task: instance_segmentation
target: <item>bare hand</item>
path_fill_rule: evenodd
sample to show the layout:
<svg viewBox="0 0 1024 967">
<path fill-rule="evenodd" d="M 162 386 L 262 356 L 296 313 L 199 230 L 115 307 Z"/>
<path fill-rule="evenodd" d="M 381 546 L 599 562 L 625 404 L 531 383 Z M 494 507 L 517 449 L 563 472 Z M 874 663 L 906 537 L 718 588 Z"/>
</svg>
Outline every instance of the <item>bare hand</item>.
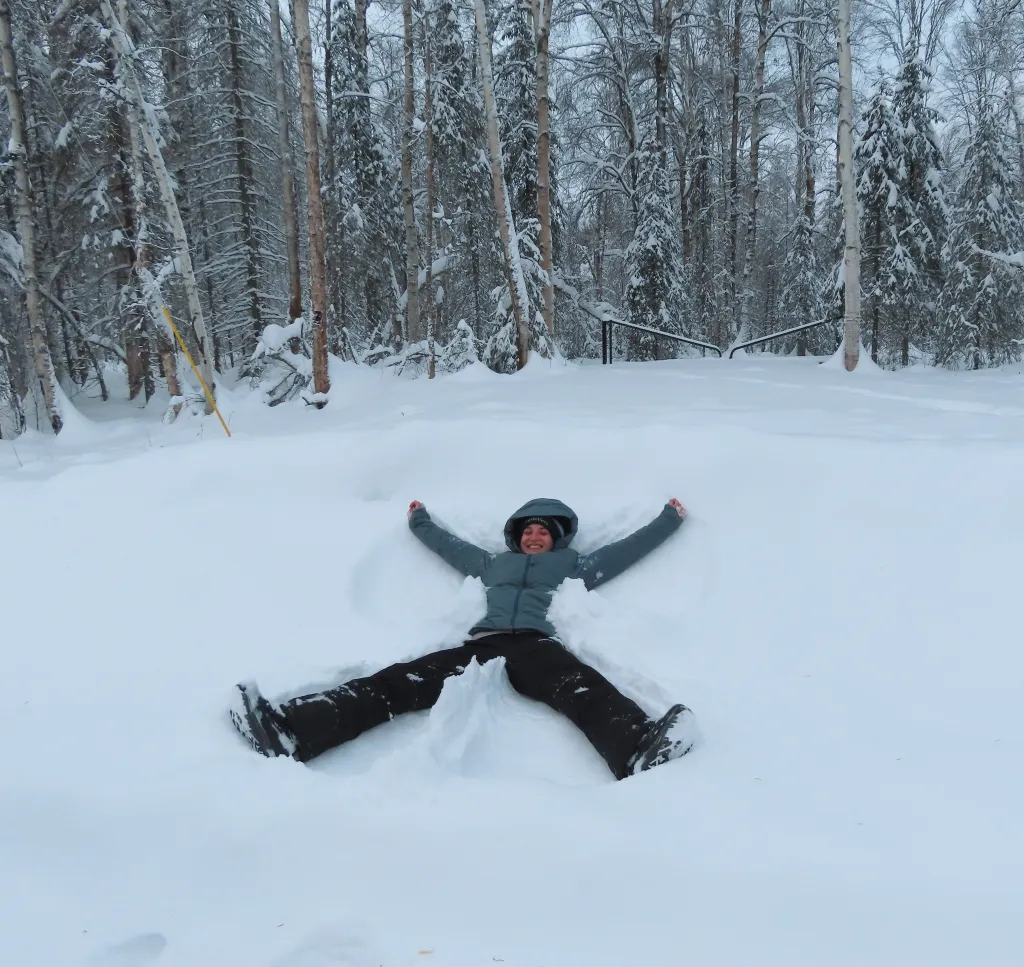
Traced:
<svg viewBox="0 0 1024 967">
<path fill-rule="evenodd" d="M 667 502 L 669 506 L 673 507 L 681 518 L 685 518 L 687 515 L 687 510 L 678 499 L 672 498 Z"/>
<path fill-rule="evenodd" d="M 409 506 L 408 512 L 408 516 L 410 519 L 412 515 L 416 510 L 424 507 L 423 503 L 414 499 Z"/>
</svg>

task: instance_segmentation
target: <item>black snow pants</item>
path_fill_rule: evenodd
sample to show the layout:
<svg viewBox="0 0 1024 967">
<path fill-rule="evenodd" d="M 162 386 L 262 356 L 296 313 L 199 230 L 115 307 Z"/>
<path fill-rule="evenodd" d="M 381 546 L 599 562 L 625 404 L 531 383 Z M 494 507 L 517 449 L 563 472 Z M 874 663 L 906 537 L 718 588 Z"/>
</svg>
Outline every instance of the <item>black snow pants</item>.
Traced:
<svg viewBox="0 0 1024 967">
<path fill-rule="evenodd" d="M 541 702 L 570 719 L 584 734 L 619 780 L 626 777 L 638 743 L 652 722 L 637 704 L 620 693 L 609 681 L 554 640 L 534 631 L 490 635 L 410 661 L 395 664 L 366 677 L 353 680 L 328 690 L 291 699 L 280 707 L 297 743 L 295 758 L 305 762 L 403 713 L 429 709 L 438 701 L 445 679 L 461 673 L 473 657 L 479 664 L 504 656 L 509 683 L 521 695 Z"/>
</svg>

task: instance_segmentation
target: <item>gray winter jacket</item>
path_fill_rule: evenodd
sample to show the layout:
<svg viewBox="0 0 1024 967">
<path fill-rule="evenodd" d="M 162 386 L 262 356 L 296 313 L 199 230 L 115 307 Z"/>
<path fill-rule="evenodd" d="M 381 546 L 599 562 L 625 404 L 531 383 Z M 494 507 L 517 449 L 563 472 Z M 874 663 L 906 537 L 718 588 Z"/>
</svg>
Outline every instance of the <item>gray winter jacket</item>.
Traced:
<svg viewBox="0 0 1024 967">
<path fill-rule="evenodd" d="M 654 520 L 631 535 L 582 556 L 568 546 L 577 532 L 577 516 L 567 505 L 555 499 L 539 498 L 528 502 L 509 518 L 504 529 L 505 542 L 510 551 L 496 554 L 484 550 L 451 534 L 433 522 L 425 508 L 418 508 L 410 517 L 410 528 L 421 542 L 466 576 L 480 577 L 487 591 L 487 614 L 472 627 L 471 632 L 488 631 L 533 630 L 555 637 L 555 629 L 546 617 L 554 590 L 567 578 L 580 578 L 590 590 L 612 579 L 652 551 L 677 530 L 682 521 L 675 509 L 668 504 Z M 559 518 L 565 532 L 550 551 L 536 554 L 523 554 L 516 541 L 516 521 L 535 516 Z"/>
</svg>

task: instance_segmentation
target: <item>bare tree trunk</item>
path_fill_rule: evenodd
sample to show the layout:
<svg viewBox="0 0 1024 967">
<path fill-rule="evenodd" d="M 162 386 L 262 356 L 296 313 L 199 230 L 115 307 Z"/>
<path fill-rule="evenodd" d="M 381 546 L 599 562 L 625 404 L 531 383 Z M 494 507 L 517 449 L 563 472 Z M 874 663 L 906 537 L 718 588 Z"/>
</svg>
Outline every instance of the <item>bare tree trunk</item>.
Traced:
<svg viewBox="0 0 1024 967">
<path fill-rule="evenodd" d="M 424 32 L 425 83 L 426 167 L 426 272 L 425 285 L 427 324 L 428 362 L 428 378 L 435 378 L 435 356 L 436 316 L 433 295 L 433 230 L 435 199 L 434 166 L 435 159 L 434 155 L 435 149 L 432 122 L 432 70 L 430 25 L 426 22 Z"/>
<path fill-rule="evenodd" d="M 46 322 L 41 301 L 38 273 L 34 217 L 34 199 L 29 175 L 24 116 L 14 51 L 9 0 L 0 0 L 0 40 L 4 77 L 8 100 L 11 128 L 8 152 L 14 159 L 17 196 L 18 229 L 22 251 L 23 278 L 34 371 L 48 420 L 54 433 L 60 433 L 63 423 L 56 394 L 55 374 L 47 340 Z"/>
<path fill-rule="evenodd" d="M 1018 100 L 1015 79 L 1015 70 L 1007 70 L 1002 75 L 1007 81 L 1009 97 L 1006 99 L 1010 107 L 1015 126 L 1018 170 L 1018 179 L 1024 178 L 1024 127 L 1018 105 Z"/>
<path fill-rule="evenodd" d="M 297 48 L 307 181 L 308 248 L 312 312 L 313 356 L 313 382 L 315 394 L 326 394 L 329 390 L 328 360 L 326 334 L 326 318 L 327 300 L 324 226 L 319 166 L 318 130 L 315 99 L 309 19 L 308 0 L 293 0 L 295 43 Z M 321 397 L 316 404 L 318 408 L 326 405 L 326 397 Z"/>
<path fill-rule="evenodd" d="M 407 336 L 410 341 L 417 342 L 423 338 L 420 320 L 418 283 L 419 269 L 419 258 L 412 179 L 412 141 L 414 137 L 415 106 L 414 93 L 412 0 L 403 0 L 404 46 L 404 123 L 402 138 L 401 172 L 406 242 L 406 266 Z"/>
<path fill-rule="evenodd" d="M 213 366 L 213 345 L 205 325 L 186 234 L 169 176 L 158 141 L 158 131 L 154 110 L 145 102 L 132 59 L 135 54 L 134 46 L 122 28 L 109 0 L 100 0 L 100 6 L 109 27 L 111 41 L 125 70 L 125 94 L 140 118 L 143 138 L 159 187 L 174 240 L 178 266 L 183 282 L 200 350 L 198 364 L 199 371 L 211 395 L 215 393 Z M 204 408 L 208 414 L 214 410 L 208 400 Z"/>
<path fill-rule="evenodd" d="M 839 114 L 838 135 L 839 171 L 842 188 L 845 230 L 844 275 L 845 314 L 844 323 L 843 361 L 846 371 L 855 370 L 859 356 L 860 334 L 860 242 L 853 151 L 852 121 L 853 117 L 850 0 L 838 0 L 837 42 L 839 65 Z"/>
<path fill-rule="evenodd" d="M 761 0 L 758 15 L 758 43 L 755 62 L 755 76 L 751 107 L 751 142 L 749 154 L 749 207 L 747 218 L 743 275 L 741 293 L 741 313 L 738 337 L 740 341 L 749 337 L 750 313 L 753 294 L 751 281 L 755 251 L 759 195 L 760 191 L 759 176 L 759 153 L 761 133 L 761 101 L 764 89 L 765 63 L 768 40 L 767 26 L 771 10 L 771 0 Z"/>
<path fill-rule="evenodd" d="M 326 153 L 325 173 L 327 185 L 324 195 L 325 209 L 325 249 L 328 301 L 327 332 L 330 347 L 332 340 L 340 353 L 355 359 L 345 326 L 348 314 L 346 310 L 346 291 L 341 264 L 346 243 L 344 223 L 340 216 L 341 205 L 334 134 L 335 123 L 334 92 L 334 59 L 335 37 L 332 0 L 326 0 L 324 7 L 324 74 L 325 124 L 324 137 Z"/>
<path fill-rule="evenodd" d="M 549 87 L 549 48 L 552 8 L 553 0 L 533 0 L 533 15 L 536 46 L 536 80 L 538 123 L 538 212 L 540 224 L 540 244 L 541 267 L 546 276 L 542 290 L 543 298 L 542 315 L 549 335 L 554 335 L 554 314 L 552 218 L 550 194 L 550 110 Z"/>
<path fill-rule="evenodd" d="M 116 262 L 114 276 L 117 293 L 117 313 L 120 319 L 125 353 L 129 400 L 135 400 L 145 387 L 147 402 L 151 394 L 150 362 L 144 311 L 134 287 L 140 247 L 138 241 L 142 228 L 139 222 L 140 215 L 134 190 L 135 172 L 132 124 L 126 119 L 123 105 L 111 100 L 107 118 L 111 137 L 108 146 L 116 172 L 112 180 L 111 195 L 116 205 L 116 218 L 120 226 L 120 237 L 114 248 Z M 111 50 L 104 72 L 109 84 L 116 86 L 120 74 L 117 55 Z M 123 23 L 127 21 L 124 1 L 120 0 L 119 5 Z"/>
<path fill-rule="evenodd" d="M 491 61 L 491 42 L 487 29 L 484 0 L 475 0 L 475 14 L 488 139 L 493 189 L 499 230 L 505 254 L 505 269 L 509 287 L 511 307 L 517 331 L 517 368 L 522 369 L 528 360 L 530 336 L 529 323 L 530 304 L 518 246 L 518 238 L 510 203 L 504 180 L 504 168 L 497 121 Z"/>
<path fill-rule="evenodd" d="M 277 119 L 278 149 L 282 171 L 282 205 L 283 209 L 289 285 L 289 323 L 302 316 L 302 301 L 297 218 L 294 184 L 294 160 L 292 156 L 289 127 L 289 117 L 283 58 L 283 47 L 279 4 L 278 0 L 269 0 L 271 23 L 271 44 L 275 82 Z"/>
<path fill-rule="evenodd" d="M 656 51 L 654 61 L 655 91 L 655 137 L 664 156 L 667 148 L 668 91 L 669 71 L 669 55 L 673 25 L 673 12 L 674 0 L 668 0 L 663 7 L 662 0 L 653 0 L 652 18 L 653 38 Z"/>
<path fill-rule="evenodd" d="M 738 324 L 739 310 L 737 294 L 739 195 L 738 156 L 739 151 L 740 81 L 742 14 L 744 0 L 734 0 L 734 22 L 731 40 L 731 53 L 732 69 L 730 90 L 731 94 L 731 132 L 730 137 L 728 205 L 729 209 L 728 240 L 728 265 L 730 290 L 732 298 L 733 336 L 738 335 Z"/>
</svg>

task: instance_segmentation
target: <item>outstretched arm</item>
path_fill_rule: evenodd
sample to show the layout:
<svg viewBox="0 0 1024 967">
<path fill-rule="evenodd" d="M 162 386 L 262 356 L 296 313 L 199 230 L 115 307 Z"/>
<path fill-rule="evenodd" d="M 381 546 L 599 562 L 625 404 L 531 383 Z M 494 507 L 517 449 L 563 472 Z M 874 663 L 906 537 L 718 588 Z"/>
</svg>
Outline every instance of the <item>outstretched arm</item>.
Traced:
<svg viewBox="0 0 1024 967">
<path fill-rule="evenodd" d="M 602 547 L 581 559 L 579 573 L 587 588 L 592 589 L 614 578 L 655 549 L 678 529 L 686 515 L 685 508 L 674 497 L 653 521 L 625 538 Z"/>
<path fill-rule="evenodd" d="M 494 556 L 490 553 L 453 535 L 433 522 L 423 504 L 414 500 L 410 505 L 408 515 L 410 528 L 415 536 L 428 548 L 465 576 L 479 577 Z"/>
</svg>

